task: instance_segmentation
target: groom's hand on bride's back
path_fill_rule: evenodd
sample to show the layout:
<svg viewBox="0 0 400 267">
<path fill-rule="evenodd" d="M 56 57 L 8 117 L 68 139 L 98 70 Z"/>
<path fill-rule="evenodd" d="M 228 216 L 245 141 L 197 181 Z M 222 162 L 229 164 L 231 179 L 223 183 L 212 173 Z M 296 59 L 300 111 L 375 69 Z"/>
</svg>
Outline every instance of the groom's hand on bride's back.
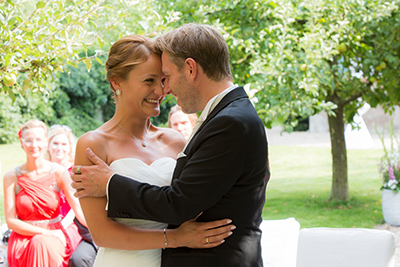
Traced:
<svg viewBox="0 0 400 267">
<path fill-rule="evenodd" d="M 102 197 L 106 196 L 106 188 L 109 180 L 114 173 L 106 163 L 94 154 L 90 148 L 87 148 L 85 152 L 88 159 L 93 162 L 94 165 L 89 166 L 85 166 L 77 165 L 72 167 L 72 173 L 71 178 L 73 181 L 72 186 L 76 191 L 74 195 L 79 198 L 88 196 L 93 197 Z"/>
</svg>

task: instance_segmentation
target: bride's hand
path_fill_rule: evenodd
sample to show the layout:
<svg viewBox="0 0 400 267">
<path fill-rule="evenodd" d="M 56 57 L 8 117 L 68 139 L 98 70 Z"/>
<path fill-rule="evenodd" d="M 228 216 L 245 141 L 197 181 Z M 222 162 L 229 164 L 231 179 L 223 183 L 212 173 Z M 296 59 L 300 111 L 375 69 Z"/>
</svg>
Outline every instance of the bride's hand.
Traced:
<svg viewBox="0 0 400 267">
<path fill-rule="evenodd" d="M 236 228 L 232 223 L 231 219 L 225 219 L 209 222 L 196 222 L 196 219 L 195 219 L 184 222 L 179 228 L 175 229 L 167 229 L 167 238 L 171 240 L 169 247 L 178 247 L 201 248 L 212 248 L 220 245 L 232 234 L 232 230 Z"/>
</svg>

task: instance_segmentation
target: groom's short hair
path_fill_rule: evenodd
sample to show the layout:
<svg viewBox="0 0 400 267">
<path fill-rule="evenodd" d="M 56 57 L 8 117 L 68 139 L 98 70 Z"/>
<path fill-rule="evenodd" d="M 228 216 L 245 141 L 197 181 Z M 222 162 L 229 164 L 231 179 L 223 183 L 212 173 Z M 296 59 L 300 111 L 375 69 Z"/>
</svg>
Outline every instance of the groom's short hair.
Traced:
<svg viewBox="0 0 400 267">
<path fill-rule="evenodd" d="M 162 35 L 157 38 L 155 46 L 162 53 L 164 52 L 168 54 L 175 65 L 180 69 L 182 68 L 186 59 L 191 58 L 195 60 L 202 68 L 207 77 L 214 81 L 220 81 L 226 78 L 232 78 L 230 67 L 228 47 L 222 35 L 219 31 L 208 25 L 189 23 Z"/>
</svg>

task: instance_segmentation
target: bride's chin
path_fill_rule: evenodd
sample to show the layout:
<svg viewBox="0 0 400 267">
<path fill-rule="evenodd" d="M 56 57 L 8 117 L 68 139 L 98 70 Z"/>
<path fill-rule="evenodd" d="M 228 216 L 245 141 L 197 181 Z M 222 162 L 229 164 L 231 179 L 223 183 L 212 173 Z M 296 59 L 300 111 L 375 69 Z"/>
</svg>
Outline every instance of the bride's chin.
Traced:
<svg viewBox="0 0 400 267">
<path fill-rule="evenodd" d="M 158 117 L 160 114 L 160 112 L 153 112 L 155 113 L 148 114 L 148 115 L 149 120 L 151 117 Z"/>
</svg>

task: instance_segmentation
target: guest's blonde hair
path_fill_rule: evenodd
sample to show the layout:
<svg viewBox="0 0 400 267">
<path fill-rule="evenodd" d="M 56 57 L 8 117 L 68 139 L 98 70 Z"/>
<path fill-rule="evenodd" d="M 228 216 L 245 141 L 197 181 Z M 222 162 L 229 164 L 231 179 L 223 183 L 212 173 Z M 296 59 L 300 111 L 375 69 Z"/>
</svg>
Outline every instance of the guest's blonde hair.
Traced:
<svg viewBox="0 0 400 267">
<path fill-rule="evenodd" d="M 48 128 L 47 127 L 45 123 L 39 120 L 36 119 L 32 119 L 24 123 L 21 127 L 20 133 L 20 137 L 24 138 L 23 137 L 23 133 L 24 135 L 25 130 L 35 128 L 43 128 L 45 132 L 45 135 L 47 135 Z"/>
<path fill-rule="evenodd" d="M 72 131 L 69 126 L 63 125 L 52 125 L 48 134 L 48 144 L 50 144 L 53 138 L 58 135 L 64 135 L 68 138 L 70 150 L 68 156 L 69 157 L 68 162 L 70 162 L 73 166 L 75 154 L 75 137 L 72 132 Z M 51 160 L 51 156 L 48 150 L 47 149 L 47 154 L 46 156 L 48 160 Z"/>
</svg>

